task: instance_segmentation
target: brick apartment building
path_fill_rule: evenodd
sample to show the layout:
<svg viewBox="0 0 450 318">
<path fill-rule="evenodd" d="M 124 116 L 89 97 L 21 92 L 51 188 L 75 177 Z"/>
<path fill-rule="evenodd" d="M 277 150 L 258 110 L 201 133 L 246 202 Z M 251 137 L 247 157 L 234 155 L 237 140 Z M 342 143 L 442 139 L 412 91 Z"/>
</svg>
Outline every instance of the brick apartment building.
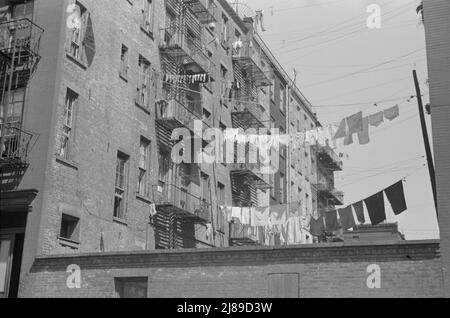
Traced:
<svg viewBox="0 0 450 318">
<path fill-rule="evenodd" d="M 282 244 L 278 236 L 269 243 L 264 228 L 253 228 L 228 221 L 222 212 L 222 206 L 258 207 L 300 201 L 304 213 L 327 210 L 342 202 L 342 195 L 334 190 L 333 171 L 342 169 L 342 164 L 330 149 L 313 149 L 298 147 L 271 152 L 271 158 L 277 157 L 279 168 L 275 174 L 264 174 L 253 164 L 192 163 L 174 164 L 171 159 L 172 150 L 182 140 L 171 140 L 172 130 L 185 127 L 194 141 L 199 139 L 192 122 L 201 120 L 204 128 L 280 129 L 281 133 L 301 132 L 320 125 L 309 104 L 254 29 L 252 18 L 241 19 L 225 0 L 69 0 L 1 1 L 0 6 L 2 109 L 1 115 L 2 131 L 0 229 L 3 270 L 0 274 L 0 296 L 16 296 L 19 292 L 19 278 L 26 280 L 36 255 L 141 251 L 159 249 L 198 248 Z M 313 238 L 304 238 L 301 243 L 309 243 Z M 157 213 L 151 218 L 153 206 Z"/>
<path fill-rule="evenodd" d="M 423 10 L 426 39 L 427 54 L 429 74 L 430 96 L 431 114 L 433 130 L 434 158 L 436 170 L 437 193 L 438 203 L 438 212 L 441 241 L 441 249 L 444 272 L 445 292 L 446 297 L 450 297 L 450 235 L 449 231 L 450 225 L 450 146 L 449 148 L 450 132 L 449 126 L 450 118 L 450 19 L 450 2 L 445 0 L 423 0 Z"/>
</svg>

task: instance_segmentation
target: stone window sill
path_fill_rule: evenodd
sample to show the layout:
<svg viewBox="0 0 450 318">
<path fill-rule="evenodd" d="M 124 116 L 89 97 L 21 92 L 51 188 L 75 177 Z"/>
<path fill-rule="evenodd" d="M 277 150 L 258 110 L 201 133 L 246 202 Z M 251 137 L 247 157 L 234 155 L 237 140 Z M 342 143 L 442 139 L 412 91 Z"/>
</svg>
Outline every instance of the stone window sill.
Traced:
<svg viewBox="0 0 450 318">
<path fill-rule="evenodd" d="M 60 157 L 56 157 L 56 162 L 57 162 L 72 169 L 76 170 L 80 169 L 79 168 L 78 164 L 74 162 L 71 160 L 67 160 Z"/>
<path fill-rule="evenodd" d="M 76 64 L 83 69 L 86 70 L 88 67 L 86 63 L 80 59 L 76 57 L 75 57 L 69 53 L 66 53 L 67 58 Z"/>
<path fill-rule="evenodd" d="M 81 244 L 80 242 L 72 240 L 58 236 L 59 243 L 61 246 L 68 247 L 72 249 L 79 249 L 79 248 Z"/>
</svg>

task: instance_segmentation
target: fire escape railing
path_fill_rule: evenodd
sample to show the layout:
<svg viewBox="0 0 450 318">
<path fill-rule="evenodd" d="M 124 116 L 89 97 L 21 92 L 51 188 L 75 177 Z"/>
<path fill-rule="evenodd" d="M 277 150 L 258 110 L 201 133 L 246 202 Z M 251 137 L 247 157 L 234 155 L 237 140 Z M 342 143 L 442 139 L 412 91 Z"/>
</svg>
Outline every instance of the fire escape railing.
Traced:
<svg viewBox="0 0 450 318">
<path fill-rule="evenodd" d="M 178 215 L 186 218 L 190 218 L 197 222 L 202 223 L 210 222 L 212 207 L 210 203 L 201 198 L 194 195 L 187 189 L 182 188 L 172 184 L 164 184 L 164 185 L 153 186 L 153 198 L 158 211 L 162 212 L 171 213 L 175 212 Z"/>
</svg>

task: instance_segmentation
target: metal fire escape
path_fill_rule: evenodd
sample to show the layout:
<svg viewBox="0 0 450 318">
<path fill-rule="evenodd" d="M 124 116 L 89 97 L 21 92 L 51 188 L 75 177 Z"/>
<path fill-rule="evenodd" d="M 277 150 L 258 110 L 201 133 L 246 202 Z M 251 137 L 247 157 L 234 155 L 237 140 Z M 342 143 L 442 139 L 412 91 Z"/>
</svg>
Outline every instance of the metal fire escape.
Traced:
<svg viewBox="0 0 450 318">
<path fill-rule="evenodd" d="M 232 91 L 230 104 L 232 107 L 232 120 L 233 128 L 242 129 L 244 132 L 252 128 L 257 134 L 260 129 L 266 129 L 266 134 L 269 133 L 270 126 L 270 113 L 259 103 L 258 96 L 258 89 L 263 86 L 267 86 L 272 83 L 260 67 L 260 56 L 254 47 L 253 41 L 250 35 L 247 40 L 243 42 L 239 40 L 233 44 L 232 56 L 233 60 L 235 83 Z M 256 145 L 247 144 L 245 145 L 237 143 L 235 147 L 235 163 L 229 165 L 231 175 L 233 203 L 234 206 L 250 207 L 257 206 L 257 190 L 268 190 L 272 187 L 263 172 L 264 168 L 260 161 L 258 149 L 254 149 Z M 230 230 L 230 244 L 235 246 L 244 245 L 253 245 L 258 243 L 250 228 L 241 224 L 236 223 L 231 225 Z M 239 163 L 237 155 L 245 153 L 245 163 Z M 250 160 L 254 155 L 256 151 L 257 162 Z"/>
<path fill-rule="evenodd" d="M 165 0 L 166 10 L 166 26 L 160 30 L 159 46 L 162 63 L 162 89 L 156 105 L 156 114 L 158 145 L 158 152 L 166 154 L 165 163 L 160 162 L 160 179 L 165 179 L 159 185 L 154 187 L 153 194 L 158 213 L 158 218 L 165 218 L 166 222 L 160 222 L 159 237 L 167 237 L 169 244 L 161 244 L 166 248 L 176 248 L 180 247 L 179 241 L 184 241 L 183 246 L 190 246 L 186 239 L 179 236 L 185 234 L 191 237 L 190 241 L 195 241 L 195 231 L 191 231 L 189 224 L 207 223 L 211 221 L 212 205 L 193 190 L 199 188 L 200 180 L 200 166 L 195 163 L 185 163 L 178 165 L 171 162 L 170 154 L 176 141 L 171 140 L 172 132 L 178 128 L 186 128 L 190 130 L 192 138 L 200 138 L 194 135 L 194 121 L 202 121 L 203 111 L 203 103 L 201 95 L 201 81 L 188 81 L 192 76 L 202 74 L 207 82 L 214 81 L 215 66 L 206 53 L 206 48 L 203 42 L 203 24 L 214 22 L 215 18 L 210 8 L 205 5 L 203 0 Z M 180 232 L 180 223 L 184 230 Z M 182 142 L 191 142 L 190 139 Z"/>
<path fill-rule="evenodd" d="M 343 167 L 343 162 L 330 146 L 315 145 L 311 148 L 316 155 L 318 164 L 317 165 L 317 183 L 312 186 L 317 191 L 318 203 L 322 202 L 326 202 L 325 206 L 319 207 L 319 210 L 333 210 L 335 205 L 344 205 L 344 193 L 335 189 L 334 180 L 334 171 L 342 171 Z"/>
<path fill-rule="evenodd" d="M 38 26 L 28 19 L 18 19 L 0 23 L 0 73 L 1 96 L 0 127 L 0 192 L 12 191 L 17 189 L 29 165 L 27 159 L 34 136 L 23 129 L 23 113 L 25 109 L 26 91 L 29 81 L 35 71 L 40 59 L 38 52 L 43 29 Z M 15 98 L 19 94 L 21 98 Z"/>
</svg>

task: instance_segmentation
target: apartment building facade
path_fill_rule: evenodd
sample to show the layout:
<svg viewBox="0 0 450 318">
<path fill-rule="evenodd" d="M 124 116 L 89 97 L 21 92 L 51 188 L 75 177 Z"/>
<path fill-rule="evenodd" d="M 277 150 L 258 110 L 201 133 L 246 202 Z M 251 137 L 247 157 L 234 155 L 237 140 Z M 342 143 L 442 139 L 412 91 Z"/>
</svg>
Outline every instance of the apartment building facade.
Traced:
<svg viewBox="0 0 450 318">
<path fill-rule="evenodd" d="M 275 175 L 261 173 L 261 163 L 236 162 L 174 162 L 173 153 L 196 156 L 197 146 L 202 149 L 207 147 L 201 135 L 210 127 L 224 131 L 229 128 L 254 129 L 279 128 L 282 135 L 293 132 L 289 118 L 305 119 L 295 130 L 311 129 L 319 125 L 307 102 L 253 29 L 253 19 L 241 19 L 225 0 L 113 0 L 65 0 L 5 1 L 0 3 L 6 14 L 2 22 L 2 75 L 2 84 L 16 77 L 15 85 L 3 91 L 2 128 L 2 144 L 29 136 L 26 156 L 8 150 L 18 146 L 2 148 L 1 259 L 5 269 L 0 276 L 4 283 L 0 295 L 17 295 L 20 278 L 25 281 L 36 255 L 48 255 L 93 252 L 112 252 L 162 249 L 222 247 L 259 244 L 282 244 L 279 239 L 268 241 L 265 228 L 252 228 L 227 219 L 222 209 L 228 206 L 253 207 L 286 204 L 300 193 L 306 214 L 315 211 L 313 170 L 315 158 L 314 150 L 298 148 L 298 165 L 291 166 L 291 148 L 271 153 L 279 164 Z M 12 57 L 16 48 L 26 48 L 28 61 L 37 61 L 15 71 L 11 65 L 24 66 L 24 56 Z M 15 183 L 9 184 L 11 170 L 7 159 L 20 159 L 14 169 Z M 293 103 L 298 113 L 288 116 Z M 40 47 L 28 40 L 39 38 Z M 20 28 L 17 21 L 30 21 Z M 245 158 L 251 150 L 248 145 L 244 150 Z M 185 144 L 194 144 L 193 151 Z M 28 31 L 24 36 L 18 29 Z"/>
<path fill-rule="evenodd" d="M 436 174 L 438 209 L 439 222 L 441 242 L 440 249 L 441 249 L 445 296 L 450 297 L 450 236 L 448 230 L 450 226 L 450 199 L 448 194 L 450 190 L 450 150 L 449 145 L 450 131 L 449 127 L 450 115 L 450 40 L 449 36 L 450 30 L 450 2 L 443 0 L 423 0 L 423 12 L 426 40 L 426 44 L 429 74 L 430 98 L 431 114 L 433 129 L 434 158 Z"/>
</svg>

